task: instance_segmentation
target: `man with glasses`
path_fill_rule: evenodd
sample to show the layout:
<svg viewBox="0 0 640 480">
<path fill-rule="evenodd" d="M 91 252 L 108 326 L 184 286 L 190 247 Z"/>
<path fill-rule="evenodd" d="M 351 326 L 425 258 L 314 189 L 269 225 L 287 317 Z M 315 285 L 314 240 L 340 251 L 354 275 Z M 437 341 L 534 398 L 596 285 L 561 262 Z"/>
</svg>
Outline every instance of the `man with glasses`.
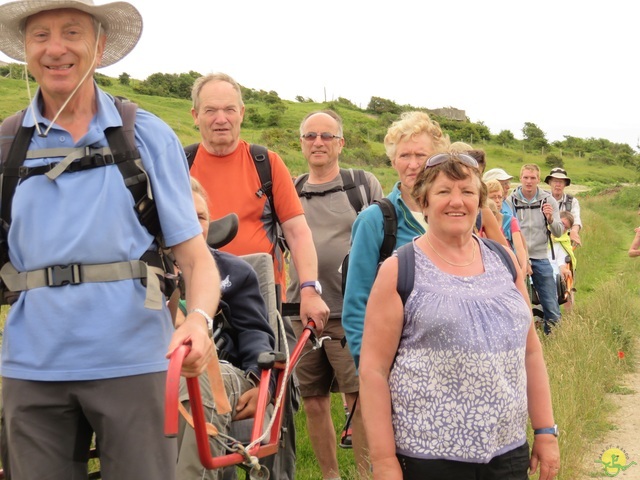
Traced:
<svg viewBox="0 0 640 480">
<path fill-rule="evenodd" d="M 355 364 L 347 345 L 343 347 L 341 342 L 345 335 L 342 326 L 342 277 L 339 267 L 349 250 L 351 230 L 358 213 L 351 204 L 347 189 L 356 189 L 363 207 L 383 196 L 382 187 L 373 174 L 369 172 L 340 169 L 339 156 L 344 145 L 342 118 L 332 110 L 312 112 L 305 117 L 300 126 L 301 148 L 309 168 L 309 173 L 299 177 L 296 181 L 307 221 L 311 229 L 318 254 L 319 279 L 323 288 L 323 295 L 330 308 L 331 313 L 324 332 L 329 338 L 323 341 L 321 349 L 311 351 L 311 345 L 306 345 L 303 355 L 296 368 L 307 421 L 309 436 L 324 479 L 340 478 L 336 450 L 335 432 L 331 414 L 331 392 L 344 392 L 349 411 L 354 411 L 352 441 L 355 458 L 361 478 L 367 478 L 369 469 L 366 457 L 364 431 L 359 410 L 352 410 L 358 394 L 359 384 Z M 291 268 L 287 298 L 288 302 L 300 302 L 301 283 L 295 268 Z M 299 321 L 293 321 L 294 329 L 298 335 L 303 331 Z M 359 185 L 356 178 L 363 178 L 367 185 Z"/>
<path fill-rule="evenodd" d="M 580 212 L 580 206 L 578 200 L 572 195 L 564 193 L 565 188 L 571 184 L 571 179 L 567 175 L 567 171 L 559 166 L 551 170 L 550 174 L 546 176 L 545 181 L 551 188 L 551 194 L 558 203 L 559 211 L 569 211 L 573 216 L 574 222 L 569 232 L 570 238 L 574 245 L 581 246 L 581 241 L 579 233 L 582 227 Z"/>
<path fill-rule="evenodd" d="M 212 218 L 219 218 L 234 211 L 239 216 L 239 227 L 235 239 L 221 249 L 237 255 L 265 252 L 273 256 L 275 279 L 284 294 L 286 286 L 286 275 L 282 252 L 279 247 L 275 220 L 280 225 L 293 260 L 293 264 L 302 281 L 300 293 L 300 317 L 305 326 L 308 320 L 314 320 L 317 330 L 321 332 L 328 317 L 329 309 L 320 295 L 316 249 L 301 204 L 291 180 L 291 175 L 280 156 L 273 152 L 268 152 L 272 182 L 273 204 L 267 199 L 251 153 L 249 144 L 239 137 L 245 110 L 240 85 L 228 75 L 221 73 L 207 75 L 196 80 L 192 89 L 193 106 L 191 113 L 200 131 L 202 139 L 190 170 L 192 176 L 201 183 L 208 195 L 208 206 Z M 295 439 L 292 412 L 286 412 L 284 421 L 290 436 L 285 440 L 286 452 L 279 456 L 278 465 L 271 474 L 276 478 L 289 479 L 295 478 Z"/>
</svg>

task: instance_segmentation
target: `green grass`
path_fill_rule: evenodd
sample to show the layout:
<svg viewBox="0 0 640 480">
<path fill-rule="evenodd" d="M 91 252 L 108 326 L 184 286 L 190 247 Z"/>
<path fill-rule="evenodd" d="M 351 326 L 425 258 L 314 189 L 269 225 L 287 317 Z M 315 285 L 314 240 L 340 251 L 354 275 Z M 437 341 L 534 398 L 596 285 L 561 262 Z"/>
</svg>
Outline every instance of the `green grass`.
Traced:
<svg viewBox="0 0 640 480">
<path fill-rule="evenodd" d="M 563 466 L 558 479 L 575 479 L 592 466 L 592 459 L 584 457 L 590 452 L 590 446 L 597 443 L 610 428 L 614 411 L 605 394 L 619 390 L 623 374 L 630 371 L 637 355 L 634 345 L 640 331 L 637 313 L 640 306 L 638 264 L 627 256 L 627 249 L 633 237 L 633 229 L 636 225 L 635 209 L 636 203 L 614 206 L 620 195 L 603 195 L 581 199 L 585 228 L 582 235 L 584 246 L 577 251 L 578 267 L 576 274 L 576 306 L 572 314 L 565 317 L 562 325 L 551 338 L 543 338 L 544 352 L 550 378 L 556 420 L 561 429 L 560 442 Z M 636 200 L 640 195 L 640 189 L 634 188 L 625 193 Z M 624 359 L 617 358 L 619 350 L 625 353 Z"/>
</svg>

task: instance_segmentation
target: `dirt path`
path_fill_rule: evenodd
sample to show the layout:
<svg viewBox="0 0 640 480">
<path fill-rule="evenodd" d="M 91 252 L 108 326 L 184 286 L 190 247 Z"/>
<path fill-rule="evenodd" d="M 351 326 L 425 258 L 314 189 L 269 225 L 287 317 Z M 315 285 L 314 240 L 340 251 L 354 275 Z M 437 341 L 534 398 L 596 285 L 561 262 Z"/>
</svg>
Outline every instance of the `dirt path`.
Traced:
<svg viewBox="0 0 640 480">
<path fill-rule="evenodd" d="M 611 394 L 611 399 L 618 408 L 608 420 L 615 425 L 615 429 L 607 433 L 603 439 L 596 442 L 584 457 L 584 475 L 580 480 L 592 480 L 596 478 L 608 478 L 613 477 L 617 479 L 632 480 L 640 480 L 640 371 L 636 370 L 635 373 L 627 375 L 621 382 L 620 394 Z M 605 465 L 596 463 L 598 459 L 610 462 L 612 454 L 622 454 L 617 463 L 627 467 L 626 471 L 619 467 L 607 468 L 609 475 L 605 475 Z"/>
</svg>

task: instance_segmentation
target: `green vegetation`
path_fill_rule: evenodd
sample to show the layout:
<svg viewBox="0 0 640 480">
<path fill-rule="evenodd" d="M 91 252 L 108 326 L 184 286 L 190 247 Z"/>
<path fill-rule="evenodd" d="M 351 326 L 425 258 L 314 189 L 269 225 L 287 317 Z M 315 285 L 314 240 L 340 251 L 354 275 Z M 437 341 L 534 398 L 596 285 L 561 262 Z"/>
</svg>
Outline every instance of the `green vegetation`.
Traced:
<svg viewBox="0 0 640 480">
<path fill-rule="evenodd" d="M 562 164 L 567 168 L 574 183 L 589 186 L 591 191 L 579 195 L 585 227 L 582 233 L 584 247 L 577 250 L 578 260 L 576 306 L 550 338 L 542 338 L 551 384 L 556 419 L 561 429 L 560 442 L 563 466 L 558 478 L 562 480 L 575 479 L 593 467 L 593 459 L 588 456 L 590 445 L 595 444 L 611 426 L 614 413 L 604 394 L 621 390 L 621 376 L 632 369 L 638 353 L 634 343 L 640 331 L 636 313 L 640 308 L 640 290 L 639 260 L 628 259 L 626 252 L 634 234 L 640 187 L 620 186 L 624 182 L 638 183 L 638 157 L 628 145 L 614 144 L 605 140 L 569 138 L 559 144 L 545 144 L 536 125 L 526 123 L 528 137 L 523 141 L 515 140 L 511 132 L 505 131 L 493 136 L 480 124 L 442 120 L 442 124 L 453 140 L 463 140 L 487 151 L 488 167 L 501 167 L 517 177 L 523 163 L 537 163 L 545 173 L 553 165 Z M 330 103 L 316 103 L 307 98 L 292 102 L 279 100 L 274 92 L 257 92 L 245 95 L 247 106 L 242 136 L 249 141 L 264 143 L 282 155 L 294 175 L 306 169 L 299 150 L 298 123 L 310 110 L 333 107 L 344 117 L 347 143 L 343 160 L 346 165 L 363 167 L 374 172 L 388 192 L 397 177 L 389 166 L 381 143 L 387 127 L 398 115 L 395 106 L 376 99 L 376 112 L 360 110 L 345 99 Z M 140 82 L 126 75 L 112 81 L 105 89 L 115 95 L 125 96 L 164 119 L 177 133 L 184 145 L 197 141 L 200 135 L 193 127 L 189 100 L 142 94 L 136 87 Z M 307 435 L 304 415 L 301 410 L 297 415 L 298 478 L 302 480 L 318 478 L 319 472 Z M 24 107 L 28 101 L 23 81 L 11 78 L 0 78 L 0 119 Z M 343 478 L 355 478 L 355 469 L 350 450 L 338 450 Z M 340 399 L 337 395 L 332 399 L 337 440 L 345 418 Z M 274 104 L 281 113 L 276 125 L 269 125 Z M 624 352 L 624 358 L 619 358 L 618 352 Z M 4 324 L 4 309 L 0 324 Z"/>
<path fill-rule="evenodd" d="M 347 99 L 341 98 L 334 101 L 321 103 L 299 96 L 295 102 L 283 100 L 274 92 L 242 87 L 246 108 L 242 135 L 247 141 L 264 144 L 281 155 L 294 176 L 306 170 L 299 146 L 299 123 L 306 114 L 313 110 L 331 108 L 338 112 L 344 120 L 346 146 L 340 159 L 345 166 L 358 166 L 382 175 L 384 191 L 390 191 L 396 176 L 383 174 L 389 164 L 382 142 L 388 126 L 405 110 L 430 110 L 409 105 L 399 105 L 392 101 L 378 97 L 372 97 L 366 109 L 360 109 Z M 574 182 L 591 186 L 607 185 L 618 182 L 636 182 L 640 180 L 640 156 L 629 145 L 613 143 L 605 139 L 584 139 L 568 136 L 562 141 L 549 143 L 541 127 L 526 121 L 521 132 L 523 140 L 515 139 L 514 133 L 507 130 L 493 134 L 482 122 L 476 123 L 465 120 L 454 120 L 441 116 L 443 110 L 429 111 L 453 141 L 462 141 L 487 151 L 489 168 L 499 166 L 517 177 L 523 163 L 537 163 L 544 172 L 555 166 L 563 166 L 568 169 Z M 96 73 L 96 81 L 108 92 L 126 97 L 164 119 L 175 130 L 184 145 L 198 141 L 200 135 L 194 127 L 191 115 L 190 88 L 199 73 L 192 71 L 182 74 L 155 73 L 143 81 L 132 79 L 129 74 L 123 72 L 116 80 Z M 0 120 L 21 109 L 29 102 L 23 80 L 24 68 L 17 63 L 0 67 Z"/>
</svg>

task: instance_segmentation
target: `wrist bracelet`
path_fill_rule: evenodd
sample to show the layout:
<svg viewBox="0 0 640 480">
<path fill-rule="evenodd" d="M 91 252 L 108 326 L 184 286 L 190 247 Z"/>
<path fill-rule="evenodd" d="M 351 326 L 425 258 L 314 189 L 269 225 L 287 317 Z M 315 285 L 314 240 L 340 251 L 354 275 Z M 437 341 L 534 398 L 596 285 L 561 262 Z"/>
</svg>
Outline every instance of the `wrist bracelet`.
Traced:
<svg viewBox="0 0 640 480">
<path fill-rule="evenodd" d="M 194 308 L 187 313 L 187 317 L 188 316 L 193 313 L 197 313 L 203 316 L 205 319 L 207 323 L 207 327 L 209 331 L 212 331 L 213 327 L 213 319 L 202 309 L 198 308 Z"/>
</svg>

